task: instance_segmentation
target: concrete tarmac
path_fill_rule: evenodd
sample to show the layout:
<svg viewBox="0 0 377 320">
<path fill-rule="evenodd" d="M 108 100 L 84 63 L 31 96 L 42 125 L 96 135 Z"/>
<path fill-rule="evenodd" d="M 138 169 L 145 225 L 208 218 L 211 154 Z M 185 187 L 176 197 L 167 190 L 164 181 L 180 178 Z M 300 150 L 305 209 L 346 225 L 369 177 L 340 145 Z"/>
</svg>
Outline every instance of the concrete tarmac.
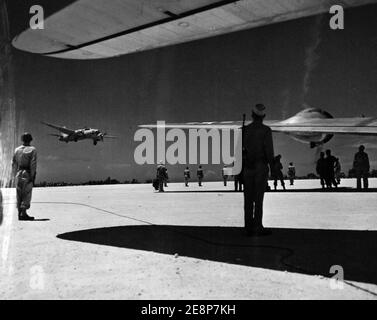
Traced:
<svg viewBox="0 0 377 320">
<path fill-rule="evenodd" d="M 192 181 L 187 189 L 183 183 L 170 183 L 165 193 L 155 193 L 151 185 L 126 185 L 38 188 L 34 189 L 32 207 L 29 213 L 39 219 L 34 222 L 18 222 L 15 207 L 15 189 L 3 189 L 3 220 L 0 226 L 0 299 L 377 299 L 377 196 L 377 180 L 371 178 L 369 192 L 357 192 L 349 187 L 356 185 L 354 180 L 343 180 L 340 190 L 333 192 L 321 192 L 318 180 L 299 181 L 286 192 L 271 192 L 266 194 L 264 225 L 273 229 L 271 236 L 254 238 L 246 237 L 243 228 L 243 194 L 233 192 L 233 181 L 225 188 L 221 182 L 205 182 L 202 188 Z M 335 275 L 344 276 L 345 282 L 332 279 Z"/>
</svg>

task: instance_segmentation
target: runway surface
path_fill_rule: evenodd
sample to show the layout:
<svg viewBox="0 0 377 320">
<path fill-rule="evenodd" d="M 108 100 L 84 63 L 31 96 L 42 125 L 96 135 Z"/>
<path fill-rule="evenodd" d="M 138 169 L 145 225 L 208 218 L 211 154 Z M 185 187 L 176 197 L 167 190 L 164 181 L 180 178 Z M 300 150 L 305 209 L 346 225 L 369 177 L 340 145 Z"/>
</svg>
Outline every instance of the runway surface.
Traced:
<svg viewBox="0 0 377 320">
<path fill-rule="evenodd" d="M 201 189 L 194 182 L 186 189 L 183 184 L 170 184 L 165 193 L 155 193 L 151 185 L 126 185 L 38 188 L 34 189 L 32 208 L 29 213 L 39 220 L 34 222 L 18 222 L 14 207 L 15 189 L 3 189 L 4 215 L 0 230 L 0 299 L 377 299 L 377 188 L 377 180 L 370 180 L 372 190 L 368 192 L 357 192 L 349 187 L 356 185 L 354 180 L 343 180 L 341 189 L 335 192 L 321 192 L 318 180 L 297 181 L 294 187 L 288 187 L 288 192 L 271 192 L 266 194 L 264 225 L 273 229 L 271 236 L 255 238 L 245 237 L 243 228 L 243 194 L 234 192 L 232 181 L 226 189 L 221 182 L 205 183 Z M 344 272 L 345 283 L 331 279 L 339 270 Z"/>
</svg>

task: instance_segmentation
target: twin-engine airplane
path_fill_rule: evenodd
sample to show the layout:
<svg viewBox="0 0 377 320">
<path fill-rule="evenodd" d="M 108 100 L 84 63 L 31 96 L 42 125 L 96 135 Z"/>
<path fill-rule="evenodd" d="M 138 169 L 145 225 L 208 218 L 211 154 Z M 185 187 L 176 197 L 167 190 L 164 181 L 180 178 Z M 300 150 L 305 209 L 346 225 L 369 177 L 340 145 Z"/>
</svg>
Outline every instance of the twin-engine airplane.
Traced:
<svg viewBox="0 0 377 320">
<path fill-rule="evenodd" d="M 59 134 L 50 134 L 51 136 L 55 136 L 59 138 L 59 141 L 66 142 L 66 143 L 71 142 L 76 142 L 82 140 L 89 139 L 93 140 L 93 145 L 97 145 L 98 141 L 104 141 L 104 138 L 116 138 L 118 137 L 108 135 L 104 133 L 97 129 L 89 128 L 80 129 L 74 130 L 69 129 L 65 127 L 58 126 L 48 123 L 43 122 L 41 123 L 57 130 L 61 133 Z"/>
<path fill-rule="evenodd" d="M 284 133 L 296 140 L 305 143 L 309 143 L 311 148 L 323 145 L 332 139 L 334 134 L 351 135 L 356 135 L 377 136 L 377 118 L 366 117 L 344 118 L 333 118 L 332 115 L 325 111 L 317 108 L 308 108 L 301 111 L 292 117 L 285 120 L 273 120 L 263 122 L 270 127 L 273 132 L 279 132 Z M 224 121 L 222 122 L 195 122 L 176 124 L 164 124 L 165 128 L 196 129 L 239 129 L 243 126 L 241 121 Z M 150 128 L 156 128 L 158 125 L 142 125 L 139 127 Z"/>
</svg>

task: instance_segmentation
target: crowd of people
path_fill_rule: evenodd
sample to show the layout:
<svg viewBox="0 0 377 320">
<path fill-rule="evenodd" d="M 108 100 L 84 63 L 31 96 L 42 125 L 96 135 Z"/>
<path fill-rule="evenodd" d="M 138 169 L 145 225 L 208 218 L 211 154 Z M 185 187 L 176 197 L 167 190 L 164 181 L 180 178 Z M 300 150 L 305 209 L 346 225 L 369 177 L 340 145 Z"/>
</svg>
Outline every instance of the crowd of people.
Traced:
<svg viewBox="0 0 377 320">
<path fill-rule="evenodd" d="M 341 166 L 340 159 L 332 155 L 332 151 L 328 149 L 326 152 L 321 152 L 319 158 L 316 162 L 316 172 L 319 178 L 322 189 L 328 189 L 337 188 L 341 181 Z M 356 188 L 361 190 L 363 184 L 364 189 L 368 189 L 368 179 L 370 168 L 369 158 L 364 146 L 360 146 L 358 152 L 354 155 L 353 170 L 355 173 L 357 181 Z M 283 171 L 283 166 L 281 161 L 282 155 L 274 156 L 270 171 L 272 181 L 273 179 L 274 190 L 277 190 L 279 181 L 283 190 L 286 190 L 285 179 Z M 154 183 L 155 189 L 163 193 L 166 186 L 169 179 L 166 166 L 161 161 L 157 168 L 157 174 Z M 296 169 L 293 162 L 290 162 L 288 168 L 286 177 L 288 178 L 290 186 L 293 186 L 296 178 Z M 242 173 L 234 176 L 234 191 L 243 192 L 243 178 Z M 203 186 L 204 171 L 200 164 L 197 170 L 197 179 L 199 187 Z M 185 186 L 188 187 L 191 176 L 189 167 L 186 167 L 183 174 Z M 225 188 L 231 176 L 227 173 L 227 165 L 222 170 L 222 176 Z M 267 185 L 267 190 L 270 188 Z"/>
</svg>

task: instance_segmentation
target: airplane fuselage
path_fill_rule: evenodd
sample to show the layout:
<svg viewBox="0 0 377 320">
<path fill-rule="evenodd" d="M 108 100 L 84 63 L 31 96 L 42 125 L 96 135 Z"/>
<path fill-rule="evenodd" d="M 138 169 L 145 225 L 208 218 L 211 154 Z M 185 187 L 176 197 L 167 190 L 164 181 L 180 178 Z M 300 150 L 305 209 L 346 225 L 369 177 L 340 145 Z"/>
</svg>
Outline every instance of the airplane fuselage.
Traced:
<svg viewBox="0 0 377 320">
<path fill-rule="evenodd" d="M 292 117 L 285 120 L 281 122 L 281 125 L 288 126 L 299 126 L 309 120 L 316 119 L 329 119 L 334 118 L 328 112 L 321 109 L 313 108 L 307 108 L 298 113 Z M 296 132 L 292 131 L 294 132 L 285 133 L 295 140 L 304 143 L 310 143 L 311 147 L 315 147 L 319 145 L 323 144 L 331 140 L 333 136 L 332 134 L 328 134 L 306 131 L 308 132 L 299 131 L 301 132 Z"/>
<path fill-rule="evenodd" d="M 99 141 L 103 141 L 103 135 L 99 130 L 95 129 L 77 129 L 79 130 L 75 130 L 72 134 L 69 134 L 61 133 L 59 140 L 60 141 L 68 143 L 69 142 L 76 142 L 82 140 L 89 139 L 93 140 L 94 145 L 95 144 Z"/>
</svg>

